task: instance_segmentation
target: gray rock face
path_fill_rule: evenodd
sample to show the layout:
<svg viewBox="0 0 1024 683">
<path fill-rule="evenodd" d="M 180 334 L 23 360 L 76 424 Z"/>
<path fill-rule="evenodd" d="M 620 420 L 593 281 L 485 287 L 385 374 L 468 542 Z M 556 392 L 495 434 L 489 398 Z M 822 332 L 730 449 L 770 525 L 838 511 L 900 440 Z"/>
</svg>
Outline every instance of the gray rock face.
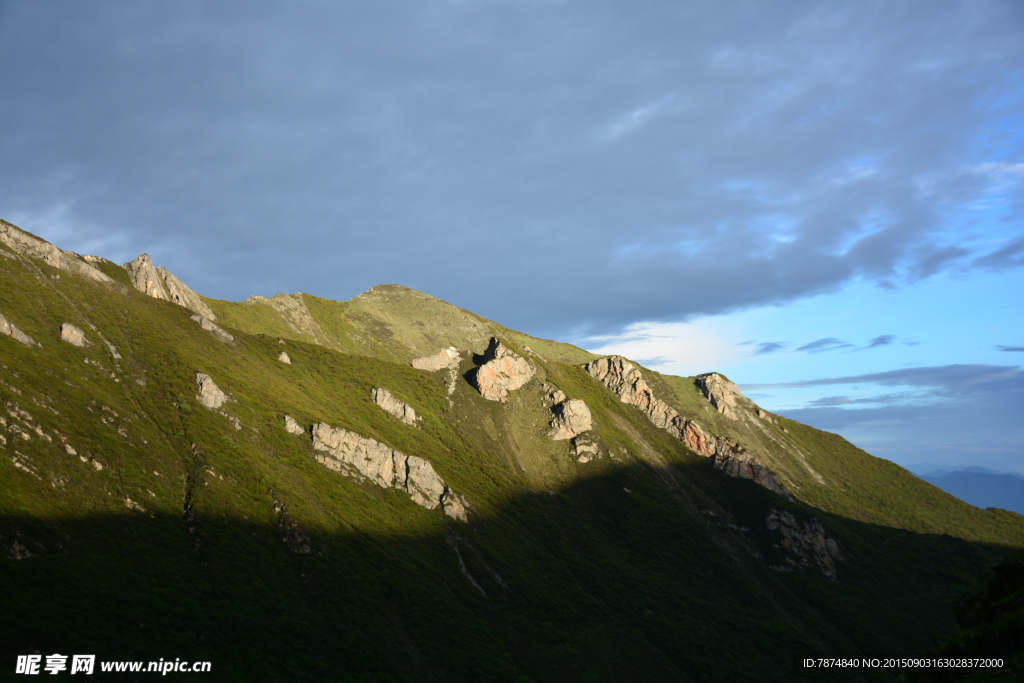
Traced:
<svg viewBox="0 0 1024 683">
<path fill-rule="evenodd" d="M 201 372 L 196 372 L 197 394 L 197 399 L 200 404 L 211 409 L 219 409 L 228 399 L 226 395 L 214 382 L 211 377 Z"/>
<path fill-rule="evenodd" d="M 520 388 L 534 376 L 535 370 L 526 360 L 506 347 L 496 338 L 492 337 L 487 350 L 484 355 L 485 363 L 478 368 L 474 374 L 474 382 L 484 399 L 507 402 L 509 392 Z"/>
<path fill-rule="evenodd" d="M 580 399 L 567 399 L 551 407 L 553 415 L 550 425 L 549 437 L 554 440 L 562 440 L 571 439 L 584 432 L 589 431 L 592 427 L 592 418 L 591 413 L 585 402 Z"/>
<path fill-rule="evenodd" d="M 304 433 L 304 430 L 301 425 L 289 415 L 284 415 L 285 430 L 288 432 L 295 435 L 300 435 Z"/>
<path fill-rule="evenodd" d="M 196 313 L 189 318 L 200 325 L 201 328 L 211 333 L 221 341 L 226 343 L 234 341 L 234 337 L 223 329 L 201 314 Z"/>
<path fill-rule="evenodd" d="M 415 368 L 432 372 L 448 368 L 457 367 L 461 360 L 461 354 L 455 347 L 451 347 L 433 355 L 418 358 L 411 360 L 411 365 Z"/>
<path fill-rule="evenodd" d="M 189 309 L 211 321 L 216 319 L 215 313 L 202 301 L 200 296 L 171 273 L 161 267 L 155 268 L 149 256 L 144 253 L 134 260 L 123 265 L 136 289 L 148 296 L 168 301 Z"/>
<path fill-rule="evenodd" d="M 408 404 L 398 399 L 387 390 L 383 388 L 374 388 L 371 393 L 372 398 L 377 405 L 390 414 L 397 418 L 405 424 L 415 426 L 420 418 L 417 415 L 414 409 Z"/>
<path fill-rule="evenodd" d="M 712 457 L 714 467 L 732 477 L 748 479 L 761 486 L 788 498 L 792 498 L 777 476 L 762 463 L 749 453 L 730 440 L 717 437 L 723 441 L 716 445 L 716 452 Z"/>
<path fill-rule="evenodd" d="M 61 327 L 61 337 L 63 341 L 79 347 L 84 347 L 90 344 L 83 331 L 70 323 L 63 323 Z"/>
<path fill-rule="evenodd" d="M 5 221 L 0 220 L 0 240 L 17 253 L 41 260 L 51 266 L 81 277 L 104 282 L 113 282 L 111 278 L 76 254 L 62 250 L 51 244 L 28 233 Z"/>
<path fill-rule="evenodd" d="M 282 351 L 278 354 L 278 360 L 283 363 L 291 365 L 291 361 L 289 356 L 286 352 Z"/>
<path fill-rule="evenodd" d="M 788 496 L 778 477 L 752 455 L 734 442 L 726 438 L 709 434 L 694 421 L 686 419 L 664 401 L 657 399 L 637 368 L 621 356 L 610 356 L 593 361 L 584 366 L 588 373 L 603 383 L 625 403 L 638 406 L 653 423 L 685 443 L 688 448 L 701 455 L 712 458 L 716 468 L 734 477 L 750 479 L 769 489 Z"/>
<path fill-rule="evenodd" d="M 0 315 L 0 334 L 10 336 L 21 343 L 30 346 L 37 346 L 38 344 L 35 340 L 17 327 L 2 315 Z"/>
<path fill-rule="evenodd" d="M 333 470 L 346 474 L 357 474 L 382 487 L 405 490 L 414 502 L 428 509 L 435 509 L 440 505 L 447 516 L 466 521 L 465 501 L 449 489 L 434 470 L 430 462 L 419 457 L 406 455 L 381 443 L 341 428 L 333 427 L 324 423 L 316 423 L 312 430 L 312 441 L 318 462 Z"/>
<path fill-rule="evenodd" d="M 791 571 L 797 567 L 818 569 L 824 576 L 837 581 L 836 563 L 842 559 L 838 544 L 834 539 L 828 535 L 820 521 L 813 519 L 800 521 L 789 511 L 769 509 L 766 519 L 766 527 L 771 531 L 777 532 L 781 542 L 776 545 L 783 553 L 787 564 L 771 568 L 781 571 Z"/>
<path fill-rule="evenodd" d="M 736 410 L 739 406 L 741 400 L 745 398 L 742 393 L 736 385 L 718 373 L 709 373 L 698 376 L 695 380 L 696 384 L 708 401 L 722 414 L 736 420 Z"/>
</svg>

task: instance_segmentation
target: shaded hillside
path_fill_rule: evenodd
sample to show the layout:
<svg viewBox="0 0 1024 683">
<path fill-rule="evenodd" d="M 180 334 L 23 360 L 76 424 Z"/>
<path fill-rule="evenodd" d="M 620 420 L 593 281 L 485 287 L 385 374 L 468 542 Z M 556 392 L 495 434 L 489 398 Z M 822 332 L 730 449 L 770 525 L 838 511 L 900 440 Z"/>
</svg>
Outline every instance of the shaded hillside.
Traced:
<svg viewBox="0 0 1024 683">
<path fill-rule="evenodd" d="M 60 252 L 4 223 L 0 243 L 0 355 L 0 488 L 0 571 L 3 657 L 30 652 L 94 652 L 102 659 L 209 658 L 220 680 L 480 681 L 835 680 L 795 666 L 802 656 L 921 651 L 956 628 L 948 604 L 987 566 L 1024 546 L 1024 517 L 1000 510 L 978 510 L 834 436 L 762 411 L 722 377 L 670 378 L 617 358 L 605 364 L 632 379 L 619 386 L 586 363 L 595 357 L 571 346 L 528 337 L 405 287 L 378 287 L 346 303 L 297 294 L 239 303 L 203 300 L 205 314 L 138 291 L 150 271 Z M 569 399 L 585 404 L 588 420 L 556 439 L 554 425 Z M 481 396 L 482 375 L 507 384 L 504 402 Z M 404 422 L 377 402 L 379 389 L 417 418 Z M 452 347 L 432 372 L 409 363 Z M 451 495 L 466 503 L 465 523 L 445 503 Z M 184 285 L 154 270 L 169 293 Z M 345 436 L 337 445 L 317 440 L 323 433 Z"/>
</svg>

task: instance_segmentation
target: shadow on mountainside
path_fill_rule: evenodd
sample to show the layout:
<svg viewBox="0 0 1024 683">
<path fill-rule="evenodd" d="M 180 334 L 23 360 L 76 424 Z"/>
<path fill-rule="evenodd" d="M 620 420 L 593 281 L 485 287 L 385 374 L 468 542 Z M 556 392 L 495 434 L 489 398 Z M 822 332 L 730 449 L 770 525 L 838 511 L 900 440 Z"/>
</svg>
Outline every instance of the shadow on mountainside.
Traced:
<svg viewBox="0 0 1024 683">
<path fill-rule="evenodd" d="M 426 531 L 408 535 L 369 534 L 345 527 L 305 528 L 267 491 L 279 514 L 277 523 L 239 519 L 199 503 L 181 516 L 140 514 L 41 520 L 28 514 L 0 517 L 0 541 L 9 555 L 0 562 L 2 667 L 10 674 L 17 654 L 96 654 L 99 660 L 203 660 L 212 662 L 212 681 L 594 681 L 837 680 L 836 671 L 816 672 L 797 667 L 803 657 L 880 654 L 915 655 L 954 630 L 952 598 L 1010 549 L 978 546 L 952 537 L 912 533 L 814 512 L 842 541 L 837 583 L 807 569 L 784 573 L 767 569 L 782 551 L 763 523 L 766 509 L 786 502 L 748 482 L 719 477 L 715 481 L 736 504 L 734 519 L 726 522 L 664 504 L 664 494 L 645 468 L 623 467 L 603 476 L 581 479 L 561 491 L 524 494 L 508 502 L 496 515 L 474 517 L 469 525 L 450 523 L 437 513 Z M 893 672 L 844 671 L 849 680 L 895 680 Z M 392 494 L 398 513 L 428 515 L 398 494 Z"/>
</svg>

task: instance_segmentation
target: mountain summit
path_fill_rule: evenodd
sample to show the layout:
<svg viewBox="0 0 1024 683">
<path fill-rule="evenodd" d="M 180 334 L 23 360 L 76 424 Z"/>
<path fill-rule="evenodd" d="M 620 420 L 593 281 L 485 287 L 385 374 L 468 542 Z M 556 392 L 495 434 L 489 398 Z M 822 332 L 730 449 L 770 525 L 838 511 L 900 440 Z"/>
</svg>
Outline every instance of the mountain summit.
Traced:
<svg viewBox="0 0 1024 683">
<path fill-rule="evenodd" d="M 409 288 L 382 284 L 344 303 L 299 293 L 229 303 L 201 296 L 144 254 L 126 265 L 65 251 L 0 220 L 0 568 L 6 589 L 0 640 L 7 666 L 19 653 L 95 653 L 100 660 L 209 660 L 218 681 L 605 681 L 836 680 L 836 672 L 800 668 L 802 657 L 916 654 L 956 629 L 950 601 L 983 570 L 1024 545 L 1024 517 L 1004 510 L 979 510 L 841 439 L 763 410 L 718 372 L 688 378 L 663 375 L 621 356 L 599 357 L 570 345 L 531 337 Z M 875 676 L 860 669 L 850 680 Z"/>
</svg>

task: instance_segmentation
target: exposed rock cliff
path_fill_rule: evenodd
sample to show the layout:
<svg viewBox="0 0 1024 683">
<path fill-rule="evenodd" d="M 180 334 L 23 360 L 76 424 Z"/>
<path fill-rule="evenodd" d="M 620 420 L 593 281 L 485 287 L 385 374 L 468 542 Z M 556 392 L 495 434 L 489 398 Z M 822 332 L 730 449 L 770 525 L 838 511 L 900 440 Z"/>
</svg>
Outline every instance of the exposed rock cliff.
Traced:
<svg viewBox="0 0 1024 683">
<path fill-rule="evenodd" d="M 434 355 L 417 358 L 411 361 L 411 365 L 415 368 L 432 372 L 443 369 L 455 367 L 459 364 L 461 357 L 460 352 L 454 347 L 450 347 Z"/>
<path fill-rule="evenodd" d="M 76 254 L 62 250 L 46 241 L 36 237 L 5 221 L 0 220 L 0 240 L 17 253 L 39 259 L 51 266 L 65 271 L 75 275 L 98 281 L 111 282 L 111 278 Z"/>
<path fill-rule="evenodd" d="M 170 272 L 161 267 L 154 267 L 152 261 L 148 255 L 143 253 L 136 259 L 123 265 L 136 289 L 148 296 L 168 301 L 189 309 L 210 320 L 215 320 L 216 316 L 195 291 L 190 288 Z"/>
<path fill-rule="evenodd" d="M 384 410 L 400 420 L 405 424 L 415 426 L 419 419 L 414 409 L 408 404 L 398 399 L 386 389 L 377 387 L 371 391 L 371 395 L 375 403 Z"/>
<path fill-rule="evenodd" d="M 36 341 L 17 327 L 1 314 L 0 316 L 0 334 L 13 337 L 16 340 L 28 346 L 35 346 L 39 344 Z"/>
<path fill-rule="evenodd" d="M 780 538 L 778 546 L 782 551 L 787 564 L 773 567 L 780 571 L 791 571 L 795 568 L 816 568 L 833 581 L 837 579 L 836 562 L 842 559 L 837 542 L 825 532 L 823 525 L 817 519 L 799 520 L 789 511 L 770 509 L 767 514 L 766 525 L 769 530 L 777 532 Z"/>
<path fill-rule="evenodd" d="M 737 409 L 741 400 L 745 398 L 735 384 L 718 373 L 707 373 L 696 377 L 696 384 L 708 400 L 721 414 L 735 419 Z"/>
<path fill-rule="evenodd" d="M 474 372 L 474 381 L 482 396 L 488 400 L 507 401 L 509 392 L 520 388 L 534 376 L 535 370 L 526 360 L 506 347 L 497 338 L 492 337 L 484 356 L 485 362 Z"/>
<path fill-rule="evenodd" d="M 550 424 L 551 428 L 549 437 L 555 440 L 562 440 L 571 439 L 584 432 L 589 431 L 592 427 L 592 417 L 589 409 L 582 399 L 568 399 L 551 406 L 553 417 Z"/>
<path fill-rule="evenodd" d="M 742 447 L 726 438 L 709 434 L 696 423 L 681 416 L 675 409 L 656 397 L 636 367 L 622 356 L 609 356 L 592 361 L 584 366 L 588 373 L 603 383 L 625 403 L 638 406 L 656 426 L 664 429 L 685 443 L 687 447 L 698 454 L 713 458 L 715 467 L 734 477 L 750 479 L 763 486 L 784 495 L 788 495 L 778 477 Z"/>
<path fill-rule="evenodd" d="M 440 504 L 447 516 L 466 521 L 466 501 L 449 489 L 434 470 L 430 462 L 419 457 L 406 455 L 381 443 L 341 428 L 333 427 L 324 423 L 316 423 L 312 430 L 313 448 L 323 454 L 315 454 L 316 459 L 329 468 L 345 474 L 355 473 L 382 487 L 402 489 L 407 492 L 415 503 L 429 509 L 435 509 Z"/>
</svg>

